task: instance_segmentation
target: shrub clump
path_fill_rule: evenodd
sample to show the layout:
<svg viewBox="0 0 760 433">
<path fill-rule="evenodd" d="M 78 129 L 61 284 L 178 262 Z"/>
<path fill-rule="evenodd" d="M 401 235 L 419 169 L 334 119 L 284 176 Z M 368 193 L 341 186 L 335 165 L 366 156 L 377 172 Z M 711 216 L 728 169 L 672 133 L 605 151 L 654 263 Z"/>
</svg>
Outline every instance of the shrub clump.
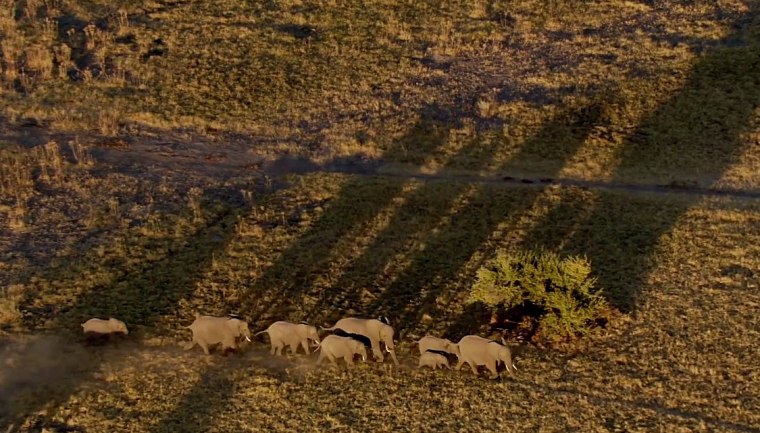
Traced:
<svg viewBox="0 0 760 433">
<path fill-rule="evenodd" d="M 478 270 L 476 280 L 472 287 L 469 302 L 480 302 L 504 310 L 509 314 L 510 310 L 533 311 L 538 313 L 538 331 L 545 339 L 558 340 L 586 335 L 601 321 L 606 318 L 607 303 L 600 290 L 595 288 L 596 278 L 591 277 L 591 265 L 586 257 L 573 256 L 562 258 L 553 252 L 539 252 L 525 251 L 513 253 L 499 251 L 496 256 Z"/>
</svg>

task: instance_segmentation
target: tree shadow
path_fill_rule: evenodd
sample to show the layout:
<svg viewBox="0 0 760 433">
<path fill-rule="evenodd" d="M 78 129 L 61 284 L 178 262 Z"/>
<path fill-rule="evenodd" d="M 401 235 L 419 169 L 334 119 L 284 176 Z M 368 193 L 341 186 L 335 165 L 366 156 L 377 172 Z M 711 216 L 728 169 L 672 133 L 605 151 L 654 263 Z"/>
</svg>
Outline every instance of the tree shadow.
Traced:
<svg viewBox="0 0 760 433">
<path fill-rule="evenodd" d="M 274 264 L 270 267 L 255 281 L 242 300 L 243 311 L 249 311 L 263 323 L 269 320 L 287 317 L 295 311 L 300 299 L 312 286 L 322 271 L 335 259 L 333 253 L 345 239 L 351 239 L 382 211 L 391 205 L 392 200 L 402 194 L 404 183 L 372 182 L 368 191 L 364 186 L 369 180 L 363 178 L 350 180 L 342 186 L 335 199 L 330 201 L 325 213 L 314 222 L 307 231 L 290 244 Z M 423 145 L 428 153 L 433 154 L 445 143 L 448 132 L 447 128 L 434 124 L 423 118 L 400 143 L 405 143 L 416 137 L 425 137 Z"/>
<path fill-rule="evenodd" d="M 203 372 L 199 381 L 195 383 L 191 390 L 184 395 L 175 409 L 167 416 L 162 418 L 158 424 L 152 427 L 149 431 L 158 433 L 179 432 L 185 432 L 190 433 L 207 431 L 206 425 L 210 419 L 224 409 L 224 405 L 232 398 L 236 389 L 234 381 L 229 374 L 228 367 L 223 364 L 218 364 L 209 367 Z"/>
<path fill-rule="evenodd" d="M 365 189 L 366 179 L 347 181 L 315 223 L 287 247 L 280 257 L 253 284 L 242 302 L 245 311 L 251 311 L 262 322 L 295 314 L 305 295 L 314 294 L 313 287 L 322 273 L 328 271 L 342 242 L 351 242 L 380 212 L 389 208 L 396 197 L 403 197 L 402 204 L 392 211 L 390 220 L 358 255 L 351 255 L 341 277 L 319 296 L 316 308 L 309 312 L 309 318 L 316 322 L 352 310 L 364 316 L 378 314 L 390 315 L 399 334 L 418 325 L 423 314 L 440 318 L 445 310 L 435 302 L 445 289 L 458 289 L 446 284 L 458 276 L 477 251 L 486 258 L 494 251 L 488 240 L 500 222 L 525 213 L 539 198 L 546 186 L 515 190 L 514 202 L 496 202 L 491 187 L 482 185 L 455 187 L 430 203 L 431 207 L 422 212 L 413 207 L 429 196 L 432 184 L 408 190 L 405 182 L 378 182 Z M 601 196 L 589 212 L 572 201 L 553 210 L 539 225 L 568 218 L 582 220 L 547 233 L 530 232 L 525 241 L 540 235 L 543 244 L 568 252 L 588 250 L 597 272 L 616 276 L 616 281 L 600 279 L 603 285 L 610 284 L 613 302 L 622 308 L 631 303 L 651 267 L 648 262 L 660 235 L 671 229 L 677 220 L 694 201 L 664 210 L 665 214 L 630 225 L 623 216 L 640 213 L 641 201 L 611 194 Z M 568 141 L 552 151 L 559 162 L 548 169 L 548 175 L 555 175 L 566 161 L 576 153 L 600 118 L 605 103 L 603 99 L 585 106 L 572 107 L 544 125 L 541 132 L 524 144 L 516 156 L 503 167 L 508 169 L 542 154 L 558 129 L 571 128 Z M 727 85 L 731 80 L 710 80 L 715 70 L 737 76 L 733 66 L 723 66 L 723 49 L 709 55 L 692 70 L 693 77 L 682 91 L 642 123 L 641 131 L 658 126 L 657 119 L 669 112 L 671 118 L 679 111 L 691 107 L 678 95 L 695 95 L 694 88 Z M 440 151 L 447 139 L 448 124 L 423 116 L 422 120 L 401 143 L 411 143 L 422 131 L 429 135 L 421 144 L 427 156 Z M 757 88 L 749 85 L 742 97 L 745 103 L 740 121 L 723 136 L 731 141 L 720 150 L 736 156 L 742 149 L 737 136 L 753 112 L 747 107 L 756 106 Z M 448 325 L 445 335 L 470 333 L 483 325 L 472 320 L 482 315 L 482 308 L 475 303 Z M 400 248 L 422 243 L 424 247 L 410 252 L 407 263 L 383 288 L 374 286 Z M 746 58 L 732 52 L 732 63 L 741 62 L 740 73 L 751 74 L 749 82 L 755 84 L 757 69 L 751 72 L 750 65 L 757 62 L 757 52 L 746 48 L 730 48 L 742 51 Z M 640 157 L 663 142 L 636 143 L 628 141 L 620 154 L 624 161 Z M 709 178 L 717 179 L 733 161 L 734 156 L 712 166 Z M 625 264 L 614 252 L 636 247 L 636 262 Z M 195 403 L 186 399 L 166 419 L 175 419 Z M 207 411 L 197 422 L 202 425 L 214 414 Z M 708 99 L 696 102 L 701 106 L 721 102 Z M 630 282 L 619 289 L 615 285 L 625 277 Z M 409 214 L 422 213 L 416 221 L 409 221 Z M 371 296 L 367 300 L 361 292 L 368 288 Z M 388 152 L 404 152 L 396 146 Z M 697 134 L 709 131 L 696 127 Z M 195 388 L 203 388 L 203 378 Z M 597 233 L 599 225 L 606 228 Z"/>
<path fill-rule="evenodd" d="M 621 162 L 611 182 L 623 182 L 634 165 L 640 170 L 672 172 L 675 178 L 688 179 L 701 186 L 712 187 L 747 149 L 748 143 L 741 141 L 741 134 L 748 128 L 760 102 L 760 47 L 750 42 L 752 32 L 757 32 L 758 21 L 753 22 L 748 17 L 737 22 L 738 31 L 725 38 L 726 43 L 712 49 L 694 66 L 686 83 L 673 97 L 645 118 L 621 147 L 617 156 Z M 605 289 L 609 299 L 620 311 L 629 312 L 634 309 L 637 296 L 655 263 L 653 257 L 661 237 L 672 230 L 682 216 L 702 199 L 699 195 L 686 195 L 668 200 L 667 207 L 653 196 L 604 192 L 596 193 L 591 208 L 586 200 L 571 197 L 553 208 L 539 224 L 525 237 L 524 248 L 538 245 L 553 248 L 567 255 L 586 255 L 590 260 L 600 286 Z"/>
<path fill-rule="evenodd" d="M 70 330 L 69 335 L 81 333 L 79 324 L 92 317 L 116 317 L 124 321 L 130 329 L 129 340 L 140 341 L 145 336 L 144 329 L 154 326 L 162 316 L 176 312 L 179 301 L 190 297 L 195 289 L 195 283 L 201 276 L 202 272 L 210 266 L 215 252 L 224 250 L 234 235 L 238 213 L 245 205 L 238 191 L 225 188 L 209 188 L 204 193 L 205 199 L 215 201 L 224 200 L 226 206 L 212 214 L 196 231 L 187 236 L 181 247 L 155 262 L 144 262 L 140 268 L 81 294 L 72 304 L 71 308 L 48 311 L 41 311 L 33 307 L 37 294 L 28 293 L 19 309 L 34 313 L 24 318 L 30 328 L 34 328 L 41 319 L 40 315 L 53 315 L 55 326 Z M 94 349 L 90 349 L 76 355 L 78 373 L 69 377 L 55 376 L 65 380 L 64 393 L 39 393 L 35 390 L 41 386 L 49 387 L 51 381 L 31 380 L 14 389 L 14 394 L 34 393 L 33 398 L 27 397 L 18 409 L 1 415 L 2 424 L 19 426 L 26 414 L 39 412 L 41 408 L 58 407 L 82 383 L 91 379 L 98 362 L 92 362 Z M 20 375 L 24 376 L 34 361 L 29 359 L 18 362 L 8 377 Z M 70 338 L 61 345 L 75 347 L 81 345 Z"/>
</svg>

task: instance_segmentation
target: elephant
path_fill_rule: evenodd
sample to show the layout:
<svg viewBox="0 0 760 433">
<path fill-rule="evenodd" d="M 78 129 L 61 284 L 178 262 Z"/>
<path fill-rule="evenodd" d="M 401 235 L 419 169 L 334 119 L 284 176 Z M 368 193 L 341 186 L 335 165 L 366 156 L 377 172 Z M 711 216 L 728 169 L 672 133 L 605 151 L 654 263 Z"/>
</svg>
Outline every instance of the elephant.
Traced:
<svg viewBox="0 0 760 433">
<path fill-rule="evenodd" d="M 512 369 L 516 370 L 516 366 L 512 362 L 510 349 L 504 345 L 492 340 L 473 335 L 469 335 L 462 338 L 458 343 L 460 353 L 459 357 L 459 361 L 455 368 L 457 371 L 465 363 L 469 364 L 474 374 L 478 376 L 477 366 L 482 365 L 486 366 L 491 373 L 491 380 L 499 377 L 497 369 L 500 362 L 504 363 L 508 372 L 512 375 Z M 501 343 L 506 343 L 503 339 Z"/>
<path fill-rule="evenodd" d="M 225 352 L 229 349 L 234 350 L 238 348 L 238 338 L 243 337 L 250 342 L 250 331 L 247 322 L 236 317 L 225 317 L 203 316 L 196 313 L 194 322 L 185 328 L 191 329 L 193 334 L 192 341 L 185 346 L 185 350 L 190 350 L 197 344 L 201 347 L 206 355 L 210 354 L 209 347 L 221 343 L 222 348 Z"/>
<path fill-rule="evenodd" d="M 342 329 L 338 328 L 333 331 L 333 334 L 338 336 L 349 337 L 362 343 L 367 348 L 371 348 L 371 340 L 366 336 L 354 333 L 347 332 Z"/>
<path fill-rule="evenodd" d="M 431 336 L 425 336 L 420 339 L 418 343 L 420 355 L 422 355 L 429 350 L 433 350 L 453 354 L 459 357 L 459 350 L 458 345 L 447 339 L 443 339 Z"/>
<path fill-rule="evenodd" d="M 265 333 L 269 334 L 271 345 L 271 349 L 270 354 L 275 355 L 281 354 L 286 345 L 290 348 L 291 354 L 296 355 L 299 344 L 304 350 L 309 355 L 309 339 L 318 345 L 320 342 L 316 327 L 303 323 L 296 324 L 285 321 L 277 321 L 269 326 L 267 329 L 256 333 L 254 336 Z"/>
<path fill-rule="evenodd" d="M 348 366 L 353 365 L 353 357 L 358 354 L 362 356 L 362 361 L 366 362 L 367 356 L 367 352 L 364 344 L 352 338 L 334 335 L 329 335 L 323 339 L 319 346 L 320 350 L 320 354 L 316 364 L 320 364 L 324 358 L 327 358 L 337 366 L 337 358 L 343 358 Z"/>
<path fill-rule="evenodd" d="M 329 328 L 321 328 L 330 331 L 340 329 L 346 332 L 356 334 L 362 335 L 369 338 L 374 357 L 378 362 L 382 362 L 384 359 L 379 343 L 384 342 L 386 350 L 391 356 L 394 363 L 398 365 L 393 342 L 394 330 L 388 323 L 387 318 L 381 317 L 377 319 L 344 318 L 335 323 L 335 325 Z"/>
<path fill-rule="evenodd" d="M 114 318 L 110 318 L 106 320 L 96 318 L 92 318 L 81 324 L 84 334 L 90 334 L 90 333 L 103 335 L 117 333 L 122 333 L 125 335 L 129 334 L 127 327 L 124 322 Z"/>
<path fill-rule="evenodd" d="M 430 367 L 435 370 L 439 367 L 445 367 L 450 370 L 450 366 L 447 358 L 443 354 L 432 351 L 427 351 L 422 353 L 420 357 L 418 367 L 421 368 L 425 366 Z"/>
</svg>

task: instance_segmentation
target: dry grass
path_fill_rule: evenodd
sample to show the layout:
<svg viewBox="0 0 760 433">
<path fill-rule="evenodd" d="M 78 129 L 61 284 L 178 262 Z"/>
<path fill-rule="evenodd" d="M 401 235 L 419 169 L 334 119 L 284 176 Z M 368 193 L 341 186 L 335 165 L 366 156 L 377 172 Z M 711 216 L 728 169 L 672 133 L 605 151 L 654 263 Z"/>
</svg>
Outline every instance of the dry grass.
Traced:
<svg viewBox="0 0 760 433">
<path fill-rule="evenodd" d="M 203 209 L 212 216 L 216 208 L 225 216 L 196 221 L 191 208 L 184 213 L 186 230 L 147 232 L 141 227 L 113 226 L 86 249 L 72 250 L 55 268 L 36 271 L 25 287 L 24 326 L 73 331 L 82 318 L 115 313 L 131 324 L 133 341 L 97 349 L 73 344 L 74 356 L 89 357 L 89 367 L 72 367 L 68 377 L 21 389 L 12 401 L 13 414 L 34 413 L 46 406 L 41 426 L 56 422 L 95 431 L 129 429 L 133 431 L 289 431 L 293 429 L 359 431 L 507 430 L 754 431 L 760 423 L 752 408 L 760 402 L 754 365 L 759 261 L 758 205 L 752 201 L 594 192 L 573 188 L 523 188 L 326 175 L 291 176 L 290 187 L 258 196 L 254 210 L 228 212 L 208 194 Z M 428 332 L 455 338 L 470 332 L 483 333 L 489 313 L 462 310 L 474 269 L 497 248 L 520 249 L 542 246 L 566 253 L 587 253 L 613 303 L 636 313 L 616 319 L 606 331 L 585 341 L 552 350 L 530 347 L 518 351 L 518 376 L 499 382 L 471 379 L 471 373 L 415 371 L 414 339 Z M 195 311 L 244 313 L 258 330 L 275 319 L 306 320 L 323 325 L 344 314 L 390 314 L 399 332 L 400 369 L 375 364 L 361 365 L 348 373 L 313 366 L 314 359 L 279 360 L 268 357 L 260 339 L 243 356 L 205 358 L 198 352 L 182 352 L 176 345 L 188 337 L 183 329 Z M 29 425 L 38 418 L 7 418 Z"/>
<path fill-rule="evenodd" d="M 180 431 L 760 431 L 760 379 L 757 368 L 760 250 L 758 121 L 757 2 L 668 3 L 524 1 L 429 2 L 407 1 L 348 2 L 110 1 L 27 0 L 0 5 L 0 129 L 0 431 Z M 608 300 L 621 312 L 601 331 L 581 341 L 516 347 L 517 376 L 494 382 L 463 372 L 416 371 L 414 340 L 428 332 L 456 339 L 468 333 L 488 334 L 489 310 L 464 304 L 476 269 L 499 249 L 510 251 L 540 249 L 588 257 Z M 402 367 L 365 363 L 348 372 L 314 367 L 313 358 L 275 359 L 266 354 L 261 340 L 229 359 L 178 350 L 194 312 L 244 314 L 258 330 L 279 319 L 327 324 L 344 315 L 389 315 L 395 324 Z M 601 180 L 610 182 L 742 189 L 748 198 L 552 186 L 451 181 L 448 174 Z M 250 156 L 302 156 L 327 167 L 364 160 L 385 162 L 380 171 L 395 175 L 282 174 L 249 171 Z M 113 314 L 128 323 L 130 338 L 104 347 L 85 346 L 77 337 L 83 319 Z M 407 173 L 439 173 L 441 180 L 415 180 L 403 176 Z"/>
<path fill-rule="evenodd" d="M 6 115 L 11 118 L 37 117 L 49 120 L 54 130 L 97 131 L 105 135 L 128 135 L 146 125 L 166 129 L 192 129 L 207 135 L 233 131 L 247 135 L 255 152 L 300 154 L 319 161 L 350 157 L 367 157 L 394 162 L 473 171 L 506 172 L 514 176 L 565 177 L 633 182 L 750 188 L 758 184 L 757 117 L 755 4 L 731 0 L 712 4 L 609 2 L 604 3 L 541 1 L 456 3 L 439 7 L 412 1 L 388 0 L 366 4 L 282 2 L 270 4 L 209 1 L 191 2 L 150 1 L 107 3 L 97 2 L 9 3 L 2 14 Z M 437 143 L 408 132 L 433 117 L 443 133 Z M 26 12 L 14 16 L 8 7 L 21 4 Z"/>
</svg>

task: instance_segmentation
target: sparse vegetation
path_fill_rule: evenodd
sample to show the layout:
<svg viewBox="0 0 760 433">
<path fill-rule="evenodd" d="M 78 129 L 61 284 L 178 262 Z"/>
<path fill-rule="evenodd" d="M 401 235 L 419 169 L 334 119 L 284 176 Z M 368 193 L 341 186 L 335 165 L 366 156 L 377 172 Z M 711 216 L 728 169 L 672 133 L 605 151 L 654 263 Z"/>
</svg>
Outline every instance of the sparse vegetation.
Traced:
<svg viewBox="0 0 760 433">
<path fill-rule="evenodd" d="M 639 2 L 543 1 L 326 1 L 0 0 L 0 347 L 0 431 L 210 431 L 757 431 L 760 427 L 757 359 L 760 251 L 760 173 L 758 4 L 739 0 Z M 534 339 L 514 347 L 517 375 L 500 382 L 477 379 L 469 372 L 416 371 L 415 339 L 429 333 L 456 341 L 465 334 L 499 337 L 489 324 L 492 308 L 467 302 L 479 271 L 500 252 L 545 251 L 559 268 L 563 258 L 587 257 L 610 313 L 605 327 L 576 339 Z M 258 331 L 280 319 L 326 325 L 345 315 L 389 316 L 397 332 L 399 368 L 369 363 L 347 372 L 313 368 L 313 357 L 272 358 L 260 340 L 233 357 L 209 357 L 179 349 L 195 313 L 239 313 Z M 81 321 L 113 314 L 126 322 L 131 333 L 116 346 L 88 347 L 78 341 Z M 564 313 L 554 322 L 543 320 L 547 335 L 568 335 Z M 577 276 L 587 276 L 587 262 L 575 262 Z M 578 327 L 592 317 L 581 315 L 568 322 Z M 581 298 L 600 306 L 597 291 Z"/>
<path fill-rule="evenodd" d="M 561 258 L 556 253 L 527 251 L 511 253 L 500 251 L 476 272 L 476 279 L 471 290 L 470 302 L 479 302 L 505 310 L 508 315 L 510 311 L 520 307 L 526 311 L 536 311 L 540 335 L 551 340 L 571 338 L 581 335 L 587 335 L 604 315 L 606 303 L 600 289 L 595 287 L 596 279 L 591 276 L 591 265 L 587 258 L 575 256 Z"/>
</svg>

